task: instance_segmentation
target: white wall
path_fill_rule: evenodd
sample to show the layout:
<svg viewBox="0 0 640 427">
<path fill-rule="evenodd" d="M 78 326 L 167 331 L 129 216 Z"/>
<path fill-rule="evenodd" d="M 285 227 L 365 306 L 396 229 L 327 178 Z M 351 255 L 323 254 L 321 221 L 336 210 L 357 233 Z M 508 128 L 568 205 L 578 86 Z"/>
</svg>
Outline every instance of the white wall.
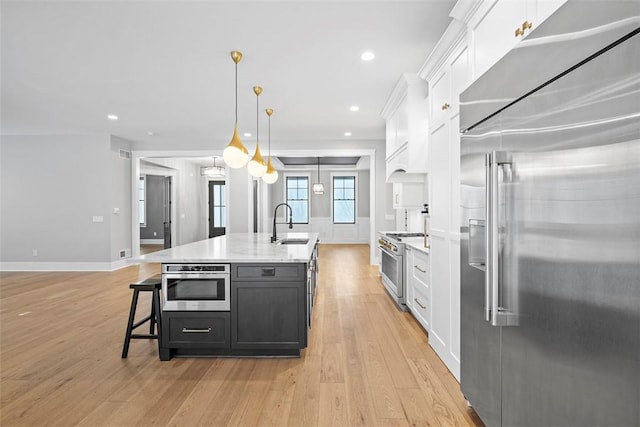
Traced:
<svg viewBox="0 0 640 427">
<path fill-rule="evenodd" d="M 128 247 L 126 242 L 130 237 L 125 229 L 130 220 L 130 209 L 124 199 L 131 199 L 126 169 L 131 167 L 129 161 L 116 159 L 117 151 L 112 151 L 112 139 L 109 135 L 5 136 L 0 137 L 0 265 L 3 270 L 19 269 L 34 270 L 107 270 L 112 268 L 117 249 Z M 113 140 L 113 150 L 119 146 L 126 147 L 128 143 L 122 140 Z M 121 209 L 121 214 L 116 219 L 112 213 L 116 203 Z M 102 222 L 93 222 L 93 216 L 102 217 Z"/>
<path fill-rule="evenodd" d="M 131 238 L 132 236 L 130 223 L 131 213 L 131 182 L 132 178 L 131 169 L 131 160 L 121 158 L 119 152 L 121 149 L 129 152 L 131 148 L 131 142 L 117 137 L 111 136 L 110 147 L 110 174 L 111 178 L 110 197 L 110 216 L 111 222 L 110 257 L 111 261 L 119 260 L 123 258 L 120 252 L 125 251 L 125 257 L 131 257 Z"/>
</svg>

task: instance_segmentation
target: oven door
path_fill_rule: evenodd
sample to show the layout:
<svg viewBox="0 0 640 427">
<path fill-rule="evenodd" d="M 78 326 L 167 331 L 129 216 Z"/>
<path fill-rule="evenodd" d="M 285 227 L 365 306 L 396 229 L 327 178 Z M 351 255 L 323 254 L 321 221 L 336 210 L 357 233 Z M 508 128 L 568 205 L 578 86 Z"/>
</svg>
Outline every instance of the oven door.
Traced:
<svg viewBox="0 0 640 427">
<path fill-rule="evenodd" d="M 163 310 L 170 311 L 230 311 L 230 274 L 202 273 L 164 273 L 162 279 L 162 292 Z"/>
<path fill-rule="evenodd" d="M 381 262 L 380 264 L 381 274 L 383 282 L 389 291 L 396 296 L 400 303 L 404 297 L 403 286 L 402 287 L 403 279 L 403 273 L 402 256 L 394 254 L 381 247 Z"/>
</svg>

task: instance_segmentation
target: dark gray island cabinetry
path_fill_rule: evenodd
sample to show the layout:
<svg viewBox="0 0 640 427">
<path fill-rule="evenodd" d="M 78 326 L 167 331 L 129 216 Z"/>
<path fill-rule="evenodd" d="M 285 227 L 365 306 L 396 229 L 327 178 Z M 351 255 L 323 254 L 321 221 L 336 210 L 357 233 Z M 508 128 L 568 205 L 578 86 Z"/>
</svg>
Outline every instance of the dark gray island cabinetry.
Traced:
<svg viewBox="0 0 640 427">
<path fill-rule="evenodd" d="M 231 287 L 231 347 L 240 353 L 242 349 L 250 354 L 299 355 L 300 349 L 306 347 L 307 340 L 306 303 L 306 264 L 232 264 Z"/>
</svg>

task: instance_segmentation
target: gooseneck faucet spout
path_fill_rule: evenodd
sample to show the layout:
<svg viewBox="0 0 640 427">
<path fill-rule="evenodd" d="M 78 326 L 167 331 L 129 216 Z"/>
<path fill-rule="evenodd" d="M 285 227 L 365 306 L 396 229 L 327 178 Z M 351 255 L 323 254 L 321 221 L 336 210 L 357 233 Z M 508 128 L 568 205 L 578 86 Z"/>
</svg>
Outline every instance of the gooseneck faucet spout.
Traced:
<svg viewBox="0 0 640 427">
<path fill-rule="evenodd" d="M 273 243 L 277 241 L 276 223 L 277 224 L 278 224 L 276 221 L 278 208 L 283 205 L 288 207 L 289 209 L 289 219 L 288 223 L 289 225 L 289 229 L 293 229 L 292 216 L 292 207 L 286 203 L 279 203 L 275 208 L 273 218 L 273 227 L 271 239 L 271 243 Z"/>
</svg>

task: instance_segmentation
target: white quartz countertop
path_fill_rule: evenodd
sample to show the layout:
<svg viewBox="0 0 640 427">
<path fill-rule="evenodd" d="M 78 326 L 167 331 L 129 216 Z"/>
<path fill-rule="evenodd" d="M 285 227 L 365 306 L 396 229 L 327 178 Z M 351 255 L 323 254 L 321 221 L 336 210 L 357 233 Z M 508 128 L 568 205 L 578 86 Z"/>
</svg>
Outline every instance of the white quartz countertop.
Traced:
<svg viewBox="0 0 640 427">
<path fill-rule="evenodd" d="M 405 237 L 407 238 L 402 238 L 402 243 L 405 243 L 407 247 L 421 251 L 428 254 L 429 252 L 429 248 L 425 248 L 424 245 L 424 237 Z"/>
<path fill-rule="evenodd" d="M 305 244 L 286 244 L 270 243 L 271 233 L 232 233 L 213 238 L 207 239 L 144 255 L 129 261 L 137 263 L 167 263 L 174 262 L 193 263 L 197 262 L 262 263 L 308 262 L 311 257 L 315 244 L 318 239 L 318 233 L 283 233 L 278 235 L 278 239 L 288 238 L 301 239 L 308 238 L 309 242 Z"/>
</svg>

